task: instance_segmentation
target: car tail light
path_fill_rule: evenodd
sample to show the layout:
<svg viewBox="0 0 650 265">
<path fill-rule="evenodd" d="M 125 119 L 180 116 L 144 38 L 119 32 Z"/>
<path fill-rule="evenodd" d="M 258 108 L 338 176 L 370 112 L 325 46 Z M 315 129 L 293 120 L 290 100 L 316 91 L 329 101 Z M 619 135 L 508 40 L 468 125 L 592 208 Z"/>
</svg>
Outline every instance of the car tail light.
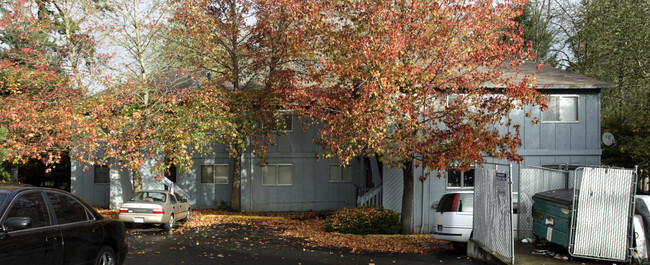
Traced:
<svg viewBox="0 0 650 265">
<path fill-rule="evenodd" d="M 126 208 L 122 208 L 118 211 L 121 213 L 128 213 L 128 209 Z"/>
<path fill-rule="evenodd" d="M 165 213 L 164 210 L 153 210 L 153 214 L 164 214 Z"/>
<path fill-rule="evenodd" d="M 452 212 L 456 212 L 458 211 L 458 207 L 459 203 L 460 195 L 461 194 L 457 193 L 454 196 L 454 197 L 451 210 Z"/>
</svg>

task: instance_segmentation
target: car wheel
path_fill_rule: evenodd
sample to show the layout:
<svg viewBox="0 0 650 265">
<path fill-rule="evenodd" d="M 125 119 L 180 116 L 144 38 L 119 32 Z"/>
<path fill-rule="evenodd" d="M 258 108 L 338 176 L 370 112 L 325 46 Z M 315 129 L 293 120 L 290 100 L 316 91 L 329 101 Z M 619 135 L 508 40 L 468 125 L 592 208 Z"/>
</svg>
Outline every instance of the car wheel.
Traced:
<svg viewBox="0 0 650 265">
<path fill-rule="evenodd" d="M 186 215 L 184 219 L 185 222 L 188 222 L 190 220 L 191 210 L 188 208 Z"/>
<path fill-rule="evenodd" d="M 116 260 L 116 256 L 112 248 L 107 246 L 103 246 L 98 253 L 95 260 L 95 265 L 115 265 L 117 264 Z"/>
<path fill-rule="evenodd" d="M 168 222 L 164 224 L 165 231 L 166 230 L 171 230 L 173 227 L 174 223 L 175 219 L 174 221 L 174 216 L 175 215 L 171 214 Z"/>
</svg>

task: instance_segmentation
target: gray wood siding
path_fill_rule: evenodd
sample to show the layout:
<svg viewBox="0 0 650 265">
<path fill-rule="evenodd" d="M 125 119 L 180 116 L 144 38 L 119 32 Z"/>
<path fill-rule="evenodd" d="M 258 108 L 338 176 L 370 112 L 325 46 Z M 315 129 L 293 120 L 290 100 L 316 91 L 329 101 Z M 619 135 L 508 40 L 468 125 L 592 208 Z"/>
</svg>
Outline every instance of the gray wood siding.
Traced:
<svg viewBox="0 0 650 265">
<path fill-rule="evenodd" d="M 218 208 L 223 204 L 230 205 L 232 190 L 233 160 L 227 156 L 227 153 L 222 153 L 209 157 L 202 157 L 194 158 L 191 172 L 186 172 L 177 175 L 177 185 L 184 190 L 188 192 L 190 197 L 188 199 L 193 208 Z M 228 165 L 229 175 L 229 179 L 227 184 L 201 183 L 201 165 L 215 165 L 217 164 L 223 164 Z M 226 150 L 222 146 L 217 149 Z"/>
<path fill-rule="evenodd" d="M 292 165 L 292 185 L 263 185 L 263 175 L 262 168 L 256 165 L 253 168 L 252 192 L 252 202 L 248 200 L 248 204 L 241 207 L 257 211 L 331 211 L 346 207 L 353 207 L 356 203 L 355 182 L 329 182 L 329 164 L 338 164 L 336 159 L 316 159 L 311 156 L 299 156 L 293 154 L 289 157 L 282 157 L 276 156 L 269 158 L 269 165 L 279 164 Z M 352 166 L 359 163 L 355 161 Z M 251 189 L 250 185 L 246 188 Z"/>
<path fill-rule="evenodd" d="M 269 164 L 287 164 L 292 165 L 292 186 L 275 186 L 263 185 L 263 173 L 256 157 L 251 160 L 247 157 L 242 169 L 242 209 L 250 211 L 332 211 L 347 207 L 352 207 L 356 205 L 356 188 L 362 184 L 361 159 L 353 159 L 350 163 L 352 170 L 353 182 L 329 182 L 329 166 L 339 164 L 338 160 L 333 158 L 325 159 L 320 157 L 323 153 L 322 147 L 313 144 L 313 139 L 317 134 L 319 127 L 313 126 L 305 130 L 299 118 L 293 116 L 293 130 L 276 138 L 277 145 L 268 147 Z"/>
<path fill-rule="evenodd" d="M 92 205 L 99 207 L 109 207 L 110 203 L 109 197 L 110 193 L 110 183 L 105 183 L 98 184 L 94 183 L 94 166 L 73 161 L 71 164 L 71 192 L 82 198 Z M 83 167 L 87 167 L 86 171 Z"/>
<path fill-rule="evenodd" d="M 530 166 L 569 164 L 587 166 L 600 165 L 601 150 L 600 145 L 600 96 L 598 91 L 590 90 L 573 93 L 569 91 L 565 94 L 579 95 L 579 122 L 568 123 L 554 122 L 541 122 L 537 124 L 531 124 L 532 119 L 536 117 L 541 118 L 541 111 L 537 108 L 528 107 L 523 110 L 515 110 L 509 116 L 515 124 L 521 125 L 520 130 L 522 138 L 522 145 L 518 152 L 523 157 L 523 161 L 518 164 L 513 162 L 513 191 L 519 191 L 519 171 L 523 168 Z M 454 190 L 456 188 L 447 188 L 447 178 L 443 171 L 442 178 L 436 178 L 437 172 L 432 170 L 429 178 L 423 183 L 419 181 L 418 169 L 414 168 L 415 172 L 413 229 L 417 232 L 421 230 L 425 233 L 433 232 L 433 218 L 435 210 L 432 206 L 446 193 Z M 398 197 L 401 208 L 401 170 L 399 177 L 388 174 L 384 181 L 384 207 L 396 210 L 400 210 L 396 205 Z M 488 157 L 485 161 L 503 163 L 510 163 L 507 161 L 497 161 Z M 526 114 L 530 111 L 531 116 L 526 118 Z"/>
<path fill-rule="evenodd" d="M 594 91 L 595 92 L 579 94 L 578 107 L 579 117 L 578 122 L 542 122 L 538 124 L 530 124 L 531 118 L 513 117 L 520 115 L 520 112 L 515 112 L 511 115 L 514 121 L 518 121 L 516 124 L 522 125 L 522 146 L 520 150 L 520 154 L 525 155 L 531 154 L 542 155 L 556 155 L 560 154 L 571 155 L 578 154 L 582 155 L 593 154 L 600 154 L 600 98 L 598 93 Z M 541 117 L 541 112 L 536 108 L 527 108 L 531 113 L 533 117 Z M 523 119 L 524 123 L 520 123 Z"/>
<path fill-rule="evenodd" d="M 396 169 L 392 168 L 384 167 L 383 191 L 383 207 L 397 212 L 401 213 L 402 202 L 403 182 L 403 173 L 401 169 Z"/>
</svg>

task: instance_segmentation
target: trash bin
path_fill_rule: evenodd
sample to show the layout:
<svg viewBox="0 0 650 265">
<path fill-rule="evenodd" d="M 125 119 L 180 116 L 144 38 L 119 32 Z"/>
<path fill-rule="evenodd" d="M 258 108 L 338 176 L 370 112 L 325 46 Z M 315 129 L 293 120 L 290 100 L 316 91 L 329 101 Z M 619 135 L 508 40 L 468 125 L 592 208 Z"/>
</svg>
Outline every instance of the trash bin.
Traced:
<svg viewBox="0 0 650 265">
<path fill-rule="evenodd" d="M 533 234 L 538 237 L 543 238 L 551 242 L 568 248 L 570 240 L 570 235 L 573 200 L 573 189 L 560 189 L 537 193 L 533 197 L 533 209 L 532 213 L 533 219 Z"/>
</svg>

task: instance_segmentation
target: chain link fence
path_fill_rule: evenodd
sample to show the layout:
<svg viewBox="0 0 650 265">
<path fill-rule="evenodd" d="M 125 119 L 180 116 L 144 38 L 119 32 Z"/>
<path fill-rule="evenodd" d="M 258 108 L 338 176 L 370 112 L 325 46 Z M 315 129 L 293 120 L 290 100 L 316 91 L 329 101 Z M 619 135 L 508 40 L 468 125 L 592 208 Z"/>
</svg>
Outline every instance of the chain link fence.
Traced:
<svg viewBox="0 0 650 265">
<path fill-rule="evenodd" d="M 559 189 L 567 189 L 571 185 L 569 184 L 573 179 L 573 173 L 566 170 L 555 169 L 540 167 L 529 166 L 520 170 L 518 212 L 518 227 L 517 240 L 534 237 L 533 232 L 533 219 L 532 214 L 533 202 L 532 198 L 536 193 Z"/>
</svg>

